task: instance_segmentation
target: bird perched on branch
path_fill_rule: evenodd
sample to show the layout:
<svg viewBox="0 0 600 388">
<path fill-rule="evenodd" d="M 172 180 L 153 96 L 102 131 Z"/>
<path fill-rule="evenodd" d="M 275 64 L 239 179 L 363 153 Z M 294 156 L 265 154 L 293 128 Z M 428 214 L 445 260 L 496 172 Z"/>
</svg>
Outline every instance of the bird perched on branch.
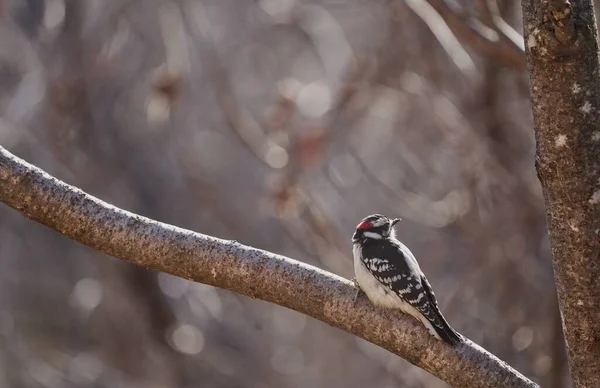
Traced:
<svg viewBox="0 0 600 388">
<path fill-rule="evenodd" d="M 430 284 L 421 270 L 414 256 L 408 248 L 395 237 L 394 225 L 401 219 L 390 219 L 384 215 L 374 214 L 363 219 L 357 226 L 352 239 L 354 260 L 355 280 L 360 288 L 367 296 L 373 304 L 381 307 L 400 310 L 418 319 L 429 331 L 433 336 L 444 341 L 453 346 L 463 341 L 461 336 L 447 322 L 440 310 Z"/>
</svg>

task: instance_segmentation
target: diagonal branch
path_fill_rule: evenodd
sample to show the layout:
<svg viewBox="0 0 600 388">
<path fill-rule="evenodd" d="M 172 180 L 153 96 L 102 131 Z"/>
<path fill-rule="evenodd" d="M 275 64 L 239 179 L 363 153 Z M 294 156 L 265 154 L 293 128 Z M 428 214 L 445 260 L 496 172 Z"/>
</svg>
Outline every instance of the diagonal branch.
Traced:
<svg viewBox="0 0 600 388">
<path fill-rule="evenodd" d="M 26 217 L 43 224 L 85 245 L 151 270 L 160 271 L 191 280 L 230 290 L 296 310 L 385 348 L 457 387 L 538 387 L 505 363 L 470 341 L 456 348 L 452 348 L 428 335 L 424 329 L 404 314 L 395 314 L 376 309 L 365 298 L 353 305 L 355 291 L 350 281 L 301 262 L 231 241 L 222 240 L 159 222 L 119 209 L 62 182 L 11 154 L 0 146 L 0 201 L 17 210 Z"/>
<path fill-rule="evenodd" d="M 480 54 L 504 64 L 505 66 L 517 69 L 522 69 L 525 67 L 523 42 L 521 36 L 504 21 L 498 16 L 492 19 L 495 29 L 490 29 L 474 18 L 471 18 L 465 15 L 454 2 L 446 0 L 426 0 L 435 9 L 455 35 L 464 43 Z"/>
</svg>

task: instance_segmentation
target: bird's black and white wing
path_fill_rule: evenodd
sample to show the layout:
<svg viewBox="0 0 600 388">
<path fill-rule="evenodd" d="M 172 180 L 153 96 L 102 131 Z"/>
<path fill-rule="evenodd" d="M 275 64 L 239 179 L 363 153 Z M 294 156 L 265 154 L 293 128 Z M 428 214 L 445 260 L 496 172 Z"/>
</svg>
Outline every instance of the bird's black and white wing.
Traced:
<svg viewBox="0 0 600 388">
<path fill-rule="evenodd" d="M 382 285 L 378 292 L 373 289 L 369 291 L 363 290 L 373 302 L 384 307 L 397 308 L 417 318 L 437 337 L 451 344 L 459 343 L 461 339 L 458 333 L 452 329 L 443 316 L 439 308 L 430 284 L 420 269 L 412 253 L 399 242 L 391 244 L 387 242 L 374 241 L 363 246 L 361 258 L 364 267 L 376 281 Z"/>
</svg>

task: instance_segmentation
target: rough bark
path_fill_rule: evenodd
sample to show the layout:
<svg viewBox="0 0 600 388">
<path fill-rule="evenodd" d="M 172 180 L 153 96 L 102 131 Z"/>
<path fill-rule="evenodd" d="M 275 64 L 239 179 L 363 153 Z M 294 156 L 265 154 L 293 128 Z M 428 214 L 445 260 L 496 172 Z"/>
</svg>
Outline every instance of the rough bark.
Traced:
<svg viewBox="0 0 600 388">
<path fill-rule="evenodd" d="M 404 314 L 392 314 L 375 308 L 364 298 L 353 304 L 355 289 L 350 281 L 306 264 L 288 258 L 230 241 L 223 240 L 182 229 L 127 212 L 110 205 L 56 179 L 39 169 L 19 159 L 0 147 L 0 201 L 17 210 L 26 217 L 43 224 L 85 245 L 151 270 L 160 271 L 191 280 L 230 290 L 296 310 L 353 334 L 389 350 L 456 387 L 534 387 L 538 386 L 505 363 L 470 341 L 456 348 L 452 348 L 430 336 L 421 326 Z"/>
<path fill-rule="evenodd" d="M 537 144 L 536 167 L 544 194 L 554 270 L 571 377 L 576 387 L 600 387 L 600 268 L 598 234 L 600 223 L 600 117 L 598 113 L 600 90 L 597 34 L 592 1 L 586 0 L 569 3 L 564 0 L 522 0 L 527 61 L 530 77 L 535 131 Z"/>
</svg>

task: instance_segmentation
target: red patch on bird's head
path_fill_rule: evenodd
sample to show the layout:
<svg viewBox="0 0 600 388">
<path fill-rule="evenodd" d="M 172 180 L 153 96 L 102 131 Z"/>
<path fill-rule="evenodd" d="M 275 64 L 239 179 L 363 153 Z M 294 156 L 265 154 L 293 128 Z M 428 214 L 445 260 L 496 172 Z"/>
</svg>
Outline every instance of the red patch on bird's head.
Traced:
<svg viewBox="0 0 600 388">
<path fill-rule="evenodd" d="M 356 229 L 369 229 L 374 227 L 374 226 L 371 222 L 367 221 L 363 221 L 357 225 Z"/>
</svg>

